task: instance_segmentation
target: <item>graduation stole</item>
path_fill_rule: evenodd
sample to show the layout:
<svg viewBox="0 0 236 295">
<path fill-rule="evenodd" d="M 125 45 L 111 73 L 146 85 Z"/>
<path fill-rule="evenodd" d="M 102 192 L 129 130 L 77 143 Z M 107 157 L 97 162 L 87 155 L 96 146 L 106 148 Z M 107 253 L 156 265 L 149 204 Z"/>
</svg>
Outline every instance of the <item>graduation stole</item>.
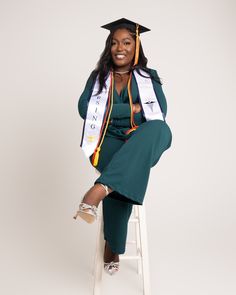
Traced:
<svg viewBox="0 0 236 295">
<path fill-rule="evenodd" d="M 103 87 L 102 92 L 97 95 L 99 88 L 99 81 L 97 76 L 89 102 L 86 117 L 84 124 L 82 138 L 80 146 L 81 146 L 86 156 L 89 157 L 93 154 L 93 158 L 92 160 L 93 166 L 97 166 L 101 146 L 108 126 L 113 104 L 113 99 L 114 81 L 113 72 L 110 73 L 105 82 L 106 87 Z M 147 121 L 152 120 L 165 120 L 155 93 L 152 82 L 150 78 L 146 78 L 138 74 L 138 73 L 135 69 L 134 72 L 135 78 L 138 86 L 139 96 L 144 116 Z M 132 108 L 131 106 L 131 128 L 128 133 L 134 131 L 138 126 L 134 122 Z M 131 72 L 128 84 L 128 91 L 130 100 L 130 104 L 132 107 L 132 97 L 130 89 L 130 83 L 132 74 Z M 145 76 L 146 72 L 140 70 L 141 74 Z"/>
</svg>

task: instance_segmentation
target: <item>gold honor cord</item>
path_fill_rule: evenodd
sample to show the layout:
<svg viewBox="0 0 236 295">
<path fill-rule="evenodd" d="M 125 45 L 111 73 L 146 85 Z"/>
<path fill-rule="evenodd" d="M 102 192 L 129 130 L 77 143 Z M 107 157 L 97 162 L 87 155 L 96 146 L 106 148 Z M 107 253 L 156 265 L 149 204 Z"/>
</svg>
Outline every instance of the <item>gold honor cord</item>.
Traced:
<svg viewBox="0 0 236 295">
<path fill-rule="evenodd" d="M 130 73 L 130 76 L 128 82 L 128 90 L 129 102 L 131 110 L 131 114 L 130 119 L 131 129 L 127 130 L 126 133 L 127 134 L 128 134 L 133 131 L 137 129 L 139 127 L 135 124 L 134 119 L 134 115 L 132 105 L 133 105 L 133 101 L 131 91 L 131 83 L 132 73 Z"/>
<path fill-rule="evenodd" d="M 131 72 L 128 83 L 128 91 L 129 101 L 131 109 L 131 114 L 130 119 L 131 129 L 127 130 L 126 134 L 128 134 L 137 129 L 139 127 L 135 124 L 134 120 L 134 116 L 133 109 L 132 104 L 133 106 L 133 101 L 131 91 L 131 84 L 132 72 Z M 139 24 L 136 24 L 136 42 L 135 53 L 134 66 L 137 65 L 139 58 L 140 43 L 139 32 Z"/>
<path fill-rule="evenodd" d="M 103 134 L 102 132 L 102 137 L 100 142 L 96 149 L 95 150 L 92 160 L 92 163 L 94 167 L 96 167 L 98 163 L 99 159 L 99 155 L 101 148 L 102 143 L 103 143 L 106 132 L 109 124 L 110 118 L 111 113 L 113 105 L 113 101 L 114 83 L 114 79 L 113 72 L 111 72 L 111 79 L 110 96 L 110 105 L 108 105 L 109 113 L 107 117 L 106 123 L 106 124 Z"/>
</svg>

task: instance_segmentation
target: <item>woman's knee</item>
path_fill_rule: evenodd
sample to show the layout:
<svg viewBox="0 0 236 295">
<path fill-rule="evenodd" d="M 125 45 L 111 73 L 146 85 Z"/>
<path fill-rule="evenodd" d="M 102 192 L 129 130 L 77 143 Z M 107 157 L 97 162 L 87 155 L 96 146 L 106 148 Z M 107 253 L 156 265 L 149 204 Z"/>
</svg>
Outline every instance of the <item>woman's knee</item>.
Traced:
<svg viewBox="0 0 236 295">
<path fill-rule="evenodd" d="M 161 120 L 152 120 L 144 122 L 141 126 L 140 124 L 141 129 L 138 131 L 143 132 L 148 136 L 149 134 L 151 138 L 155 139 L 156 137 L 160 138 L 163 134 L 165 138 L 166 137 L 167 137 L 171 138 L 172 136 L 170 129 L 166 122 Z M 139 129 L 138 127 L 137 131 Z"/>
</svg>

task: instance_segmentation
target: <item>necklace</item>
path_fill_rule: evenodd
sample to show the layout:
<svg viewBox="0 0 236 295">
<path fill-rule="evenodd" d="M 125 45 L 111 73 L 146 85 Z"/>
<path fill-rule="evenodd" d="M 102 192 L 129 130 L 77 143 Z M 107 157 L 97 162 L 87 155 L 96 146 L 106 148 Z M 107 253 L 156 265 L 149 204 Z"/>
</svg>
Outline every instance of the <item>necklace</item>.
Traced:
<svg viewBox="0 0 236 295">
<path fill-rule="evenodd" d="M 114 71 L 115 73 L 122 74 L 129 73 L 131 71 Z"/>
</svg>

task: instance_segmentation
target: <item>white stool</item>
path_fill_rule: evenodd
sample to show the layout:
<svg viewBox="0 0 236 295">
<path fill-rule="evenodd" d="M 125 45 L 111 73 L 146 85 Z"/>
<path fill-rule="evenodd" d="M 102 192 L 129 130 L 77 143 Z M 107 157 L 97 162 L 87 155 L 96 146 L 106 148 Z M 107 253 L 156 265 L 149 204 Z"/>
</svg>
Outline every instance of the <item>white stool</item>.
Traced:
<svg viewBox="0 0 236 295">
<path fill-rule="evenodd" d="M 130 256 L 123 254 L 119 255 L 120 261 L 125 260 L 137 260 L 137 273 L 141 276 L 143 284 L 143 295 L 151 295 L 150 287 L 149 266 L 148 247 L 147 238 L 146 223 L 145 210 L 144 205 L 133 205 L 132 213 L 129 220 L 129 224 L 133 223 L 135 227 L 135 240 L 127 240 L 127 244 L 136 244 L 136 255 Z M 94 265 L 94 286 L 93 295 L 101 295 L 102 279 L 103 271 L 103 255 L 105 243 L 104 239 L 103 228 L 102 203 L 99 207 L 98 228 L 96 249 Z"/>
</svg>

